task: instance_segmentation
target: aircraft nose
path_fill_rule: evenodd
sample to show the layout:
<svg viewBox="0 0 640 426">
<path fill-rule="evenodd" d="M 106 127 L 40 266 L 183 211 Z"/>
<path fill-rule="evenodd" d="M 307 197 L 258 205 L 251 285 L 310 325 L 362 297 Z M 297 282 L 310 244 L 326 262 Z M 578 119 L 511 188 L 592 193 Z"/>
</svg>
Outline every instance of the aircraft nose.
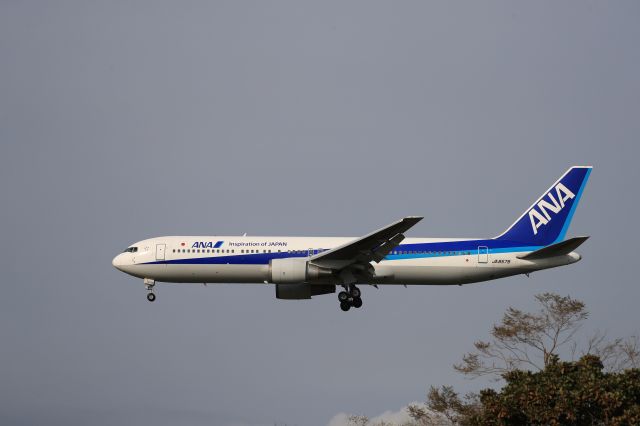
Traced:
<svg viewBox="0 0 640 426">
<path fill-rule="evenodd" d="M 123 254 L 118 254 L 118 255 L 114 257 L 112 261 L 112 265 L 117 269 L 121 271 L 123 271 L 124 263 Z"/>
</svg>

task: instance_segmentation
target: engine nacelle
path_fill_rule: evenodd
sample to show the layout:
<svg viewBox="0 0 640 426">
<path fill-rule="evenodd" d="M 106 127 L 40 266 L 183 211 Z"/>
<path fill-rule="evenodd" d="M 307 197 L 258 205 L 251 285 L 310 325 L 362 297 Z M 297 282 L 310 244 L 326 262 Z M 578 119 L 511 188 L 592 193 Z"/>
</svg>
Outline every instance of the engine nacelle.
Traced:
<svg viewBox="0 0 640 426">
<path fill-rule="evenodd" d="M 315 284 L 304 283 L 300 284 L 276 284 L 276 298 L 281 299 L 297 300 L 302 299 L 309 299 L 313 296 L 323 294 L 335 293 L 336 289 L 336 286 L 332 284 Z"/>
<path fill-rule="evenodd" d="M 331 279 L 332 275 L 331 269 L 324 268 L 311 264 L 304 258 L 288 258 L 286 259 L 274 259 L 270 261 L 269 268 L 269 274 L 270 282 L 277 284 L 298 284 L 307 283 L 315 281 L 327 281 Z"/>
</svg>

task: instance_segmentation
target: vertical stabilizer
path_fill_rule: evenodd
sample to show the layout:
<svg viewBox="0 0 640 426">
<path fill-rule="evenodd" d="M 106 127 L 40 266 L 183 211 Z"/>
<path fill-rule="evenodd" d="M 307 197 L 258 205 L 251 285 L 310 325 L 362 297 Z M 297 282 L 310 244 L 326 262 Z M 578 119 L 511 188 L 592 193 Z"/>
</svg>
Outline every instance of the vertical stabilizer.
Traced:
<svg viewBox="0 0 640 426">
<path fill-rule="evenodd" d="M 564 240 L 570 223 L 592 170 L 592 166 L 573 166 L 559 179 L 504 232 L 494 239 L 513 241 L 532 246 L 544 246 Z"/>
</svg>

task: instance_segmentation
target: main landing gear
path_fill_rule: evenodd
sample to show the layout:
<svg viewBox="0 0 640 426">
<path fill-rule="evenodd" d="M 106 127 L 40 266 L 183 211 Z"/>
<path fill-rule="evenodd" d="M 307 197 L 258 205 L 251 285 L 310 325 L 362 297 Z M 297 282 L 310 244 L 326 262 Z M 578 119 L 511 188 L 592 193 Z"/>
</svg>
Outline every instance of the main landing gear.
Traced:
<svg viewBox="0 0 640 426">
<path fill-rule="evenodd" d="M 354 285 L 344 285 L 346 291 L 342 291 L 338 294 L 338 298 L 340 302 L 340 307 L 342 311 L 349 311 L 351 307 L 357 308 L 361 307 L 363 303 L 361 297 L 361 291 Z"/>
<path fill-rule="evenodd" d="M 156 300 L 156 296 L 153 292 L 153 287 L 155 286 L 155 282 L 153 279 L 145 278 L 144 280 L 144 284 L 148 292 L 147 297 L 148 302 L 152 302 Z"/>
</svg>

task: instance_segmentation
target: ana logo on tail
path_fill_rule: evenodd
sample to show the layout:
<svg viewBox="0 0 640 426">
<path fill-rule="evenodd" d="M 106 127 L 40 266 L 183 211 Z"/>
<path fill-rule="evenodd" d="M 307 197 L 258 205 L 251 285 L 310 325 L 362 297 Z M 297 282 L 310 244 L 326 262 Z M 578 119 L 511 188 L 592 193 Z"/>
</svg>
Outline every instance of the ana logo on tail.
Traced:
<svg viewBox="0 0 640 426">
<path fill-rule="evenodd" d="M 539 227 L 548 224 L 551 220 L 550 210 L 554 215 L 560 212 L 565 206 L 565 201 L 575 198 L 575 195 L 566 186 L 559 182 L 555 187 L 556 197 L 550 192 L 547 193 L 548 200 L 543 197 L 528 213 L 534 235 L 537 235 Z"/>
</svg>

